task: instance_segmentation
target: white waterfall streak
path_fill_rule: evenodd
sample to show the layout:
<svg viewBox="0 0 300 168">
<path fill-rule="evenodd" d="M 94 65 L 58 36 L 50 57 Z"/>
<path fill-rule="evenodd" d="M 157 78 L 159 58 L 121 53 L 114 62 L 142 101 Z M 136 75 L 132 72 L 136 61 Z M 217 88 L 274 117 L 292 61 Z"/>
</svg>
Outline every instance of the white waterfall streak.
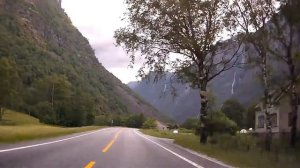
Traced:
<svg viewBox="0 0 300 168">
<path fill-rule="evenodd" d="M 163 92 L 166 92 L 167 87 L 166 83 L 165 83 Z"/>
<path fill-rule="evenodd" d="M 236 71 L 234 74 L 234 78 L 232 84 L 232 88 L 231 93 L 233 96 L 234 92 L 234 88 L 236 81 Z"/>
</svg>

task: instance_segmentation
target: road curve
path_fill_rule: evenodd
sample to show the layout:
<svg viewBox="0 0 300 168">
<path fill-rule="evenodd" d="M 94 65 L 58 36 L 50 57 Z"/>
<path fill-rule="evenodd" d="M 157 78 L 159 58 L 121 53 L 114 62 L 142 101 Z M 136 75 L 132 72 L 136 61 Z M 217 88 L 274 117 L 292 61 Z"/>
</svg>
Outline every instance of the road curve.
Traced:
<svg viewBox="0 0 300 168">
<path fill-rule="evenodd" d="M 190 152 L 173 144 L 169 141 L 144 135 L 135 129 L 125 128 L 106 128 L 97 131 L 72 135 L 40 141 L 35 141 L 23 143 L 0 146 L 0 168 L 223 168 L 228 166 L 200 156 Z"/>
</svg>

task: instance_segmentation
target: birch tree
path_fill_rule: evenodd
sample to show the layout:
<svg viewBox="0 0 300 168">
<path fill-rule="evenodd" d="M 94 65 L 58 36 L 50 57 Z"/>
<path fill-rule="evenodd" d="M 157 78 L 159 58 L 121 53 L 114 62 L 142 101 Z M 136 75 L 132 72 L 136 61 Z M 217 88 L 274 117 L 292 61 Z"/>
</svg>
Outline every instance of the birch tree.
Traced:
<svg viewBox="0 0 300 168">
<path fill-rule="evenodd" d="M 267 128 L 266 136 L 266 145 L 265 143 L 266 150 L 270 151 L 271 147 L 272 134 L 272 130 L 270 110 L 272 105 L 271 103 L 270 86 L 269 79 L 270 81 L 270 71 L 268 68 L 269 60 L 269 56 L 268 52 L 269 50 L 269 46 L 272 42 L 271 34 L 269 30 L 269 25 L 268 23 L 275 14 L 276 14 L 277 10 L 276 6 L 277 2 L 276 0 L 262 0 L 264 1 L 256 0 L 234 0 L 228 9 L 230 9 L 233 21 L 237 25 L 235 25 L 245 36 L 244 40 L 246 44 L 251 46 L 256 53 L 254 56 L 260 58 L 255 60 L 259 66 L 262 74 L 264 93 L 264 103 L 263 110 L 266 116 L 266 130 Z"/>
<path fill-rule="evenodd" d="M 200 90 L 201 104 L 200 121 L 201 125 L 200 142 L 204 144 L 207 142 L 208 132 L 207 123 L 208 119 L 207 115 L 208 105 L 207 91 L 208 87 L 208 83 L 223 72 L 228 70 L 234 66 L 238 59 L 240 45 L 233 40 L 225 42 L 220 42 L 225 32 L 229 32 L 229 19 L 225 9 L 228 4 L 228 0 L 150 0 L 126 0 L 127 11 L 124 16 L 124 21 L 129 24 L 115 31 L 116 45 L 123 47 L 131 59 L 131 63 L 134 64 L 136 59 L 140 56 L 144 60 L 142 68 L 139 71 L 139 76 L 143 77 L 150 72 L 155 72 L 156 75 L 161 75 L 167 71 L 175 72 L 178 77 L 183 81 Z M 230 51 L 229 54 L 223 54 L 224 50 Z"/>
</svg>

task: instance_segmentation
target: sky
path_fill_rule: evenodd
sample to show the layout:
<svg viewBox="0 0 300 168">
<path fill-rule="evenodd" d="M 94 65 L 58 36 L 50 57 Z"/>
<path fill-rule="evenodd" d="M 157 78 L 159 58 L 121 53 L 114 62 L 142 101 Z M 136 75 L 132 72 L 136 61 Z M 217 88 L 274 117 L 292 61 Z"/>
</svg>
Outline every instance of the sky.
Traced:
<svg viewBox="0 0 300 168">
<path fill-rule="evenodd" d="M 88 39 L 95 52 L 98 59 L 104 66 L 106 69 L 112 73 L 124 83 L 126 84 L 131 81 L 136 81 L 136 78 L 138 67 L 132 68 L 134 69 L 128 67 L 130 60 L 124 51 L 120 48 L 115 47 L 114 42 L 115 42 L 113 37 L 114 31 L 120 27 L 124 26 L 121 21 L 121 18 L 125 10 L 124 4 L 122 0 L 62 0 L 62 7 L 71 19 L 74 26 L 78 28 L 81 33 Z"/>
</svg>

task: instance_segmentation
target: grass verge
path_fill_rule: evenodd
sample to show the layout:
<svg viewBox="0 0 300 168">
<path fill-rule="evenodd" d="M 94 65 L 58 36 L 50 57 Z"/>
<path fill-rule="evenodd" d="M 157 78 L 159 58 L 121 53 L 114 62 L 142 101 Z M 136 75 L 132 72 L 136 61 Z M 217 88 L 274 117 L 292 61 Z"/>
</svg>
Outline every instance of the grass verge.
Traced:
<svg viewBox="0 0 300 168">
<path fill-rule="evenodd" d="M 70 134 L 88 131 L 99 129 L 100 127 L 96 126 L 92 126 L 73 128 L 67 128 L 59 127 L 44 125 L 24 125 L 22 126 L 0 126 L 0 135 L 1 133 L 0 139 L 0 143 L 13 143 L 27 140 L 31 140 L 47 138 L 60 136 Z"/>
<path fill-rule="evenodd" d="M 69 128 L 46 125 L 39 122 L 39 120 L 35 118 L 22 113 L 15 112 L 13 111 L 7 110 L 4 114 L 2 121 L 0 121 L 0 143 L 13 143 L 22 141 L 40 139 L 60 136 L 70 134 L 100 129 L 102 127 L 96 126 L 79 127 Z"/>
<path fill-rule="evenodd" d="M 237 149 L 230 144 L 236 144 L 237 147 L 239 142 L 232 142 L 225 139 L 220 139 L 222 145 L 211 144 L 209 143 L 205 145 L 200 145 L 199 141 L 199 137 L 189 133 L 184 133 L 174 134 L 169 131 L 147 130 L 140 130 L 145 134 L 157 137 L 174 139 L 174 142 L 179 145 L 193 150 L 206 155 L 217 159 L 223 161 L 223 162 L 237 167 L 248 168 L 299 168 L 300 162 L 300 153 L 299 149 L 297 150 L 288 149 L 279 151 L 265 152 L 264 150 L 257 148 L 251 148 L 250 150 L 242 149 Z"/>
</svg>

